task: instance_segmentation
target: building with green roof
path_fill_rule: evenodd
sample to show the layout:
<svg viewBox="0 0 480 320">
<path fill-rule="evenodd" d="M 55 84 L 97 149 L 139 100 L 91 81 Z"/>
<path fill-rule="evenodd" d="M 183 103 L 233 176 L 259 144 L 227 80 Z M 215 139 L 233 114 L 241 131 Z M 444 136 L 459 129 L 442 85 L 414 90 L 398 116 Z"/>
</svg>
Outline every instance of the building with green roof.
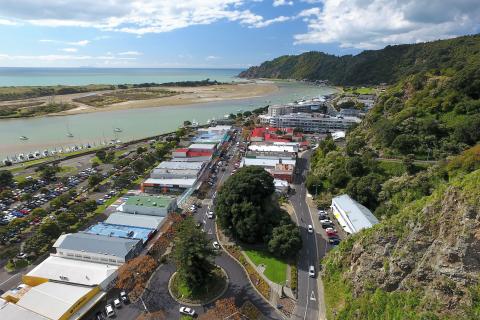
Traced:
<svg viewBox="0 0 480 320">
<path fill-rule="evenodd" d="M 170 212 L 175 211 L 177 207 L 176 203 L 176 199 L 172 197 L 161 195 L 141 195 L 129 197 L 125 203 L 118 209 L 124 213 L 137 214 L 160 216 L 165 217 Z"/>
</svg>

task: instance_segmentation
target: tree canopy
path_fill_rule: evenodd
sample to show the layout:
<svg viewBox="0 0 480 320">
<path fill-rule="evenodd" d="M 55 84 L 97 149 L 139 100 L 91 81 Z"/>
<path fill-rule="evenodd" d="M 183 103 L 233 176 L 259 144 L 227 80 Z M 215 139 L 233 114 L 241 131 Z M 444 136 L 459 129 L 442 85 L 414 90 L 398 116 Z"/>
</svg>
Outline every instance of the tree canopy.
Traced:
<svg viewBox="0 0 480 320">
<path fill-rule="evenodd" d="M 188 287 L 191 291 L 195 291 L 205 285 L 210 278 L 215 267 L 213 261 L 216 254 L 210 241 L 202 230 L 196 227 L 193 217 L 189 217 L 181 222 L 174 243 L 173 256 L 177 269 L 178 274 L 184 285 Z"/>
<path fill-rule="evenodd" d="M 253 243 L 263 240 L 279 222 L 280 218 L 279 208 L 273 197 L 274 191 L 273 177 L 261 167 L 252 166 L 242 168 L 227 180 L 220 190 L 218 194 L 216 206 L 216 212 L 220 226 L 228 233 L 242 241 L 249 243 Z"/>
</svg>

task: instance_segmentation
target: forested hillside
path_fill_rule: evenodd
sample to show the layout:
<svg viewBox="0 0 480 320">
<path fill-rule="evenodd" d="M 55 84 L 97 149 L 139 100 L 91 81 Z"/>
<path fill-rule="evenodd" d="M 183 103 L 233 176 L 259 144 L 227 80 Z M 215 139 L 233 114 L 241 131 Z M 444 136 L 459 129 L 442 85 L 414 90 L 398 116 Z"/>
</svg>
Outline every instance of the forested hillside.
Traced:
<svg viewBox="0 0 480 320">
<path fill-rule="evenodd" d="M 354 56 L 348 55 L 339 57 L 319 52 L 309 52 L 297 55 L 282 56 L 273 60 L 264 62 L 259 66 L 252 67 L 240 73 L 239 77 L 250 78 L 300 79 L 317 80 L 328 80 L 337 85 L 371 85 L 383 83 L 391 84 L 409 75 L 432 70 L 449 69 L 453 71 L 460 70 L 480 55 L 480 35 L 474 35 L 445 40 L 415 44 L 388 46 L 380 50 L 368 50 Z"/>
<path fill-rule="evenodd" d="M 380 96 L 376 105 L 361 124 L 348 132 L 345 146 L 339 148 L 330 139 L 321 143 L 313 156 L 307 183 L 310 192 L 317 195 L 316 200 L 320 207 L 326 207 L 335 195 L 347 193 L 370 209 L 380 221 L 378 225 L 349 237 L 323 259 L 325 296 L 329 319 L 480 319 L 480 87 L 480 53 L 473 54 L 479 45 L 478 35 L 421 45 L 436 48 L 427 55 L 437 57 L 438 48 L 446 44 L 451 45 L 435 67 L 425 61 L 411 64 L 392 64 L 392 70 L 403 75 Z"/>
</svg>

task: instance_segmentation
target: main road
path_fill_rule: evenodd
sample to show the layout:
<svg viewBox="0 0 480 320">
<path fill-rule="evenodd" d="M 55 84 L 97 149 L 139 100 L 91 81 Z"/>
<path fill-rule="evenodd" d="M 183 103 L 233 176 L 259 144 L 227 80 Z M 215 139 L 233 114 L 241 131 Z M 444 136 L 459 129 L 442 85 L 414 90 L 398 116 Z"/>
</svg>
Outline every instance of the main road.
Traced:
<svg viewBox="0 0 480 320">
<path fill-rule="evenodd" d="M 312 151 L 306 151 L 297 159 L 297 172 L 293 184 L 294 193 L 290 197 L 290 201 L 293 206 L 303 242 L 303 246 L 299 254 L 298 271 L 298 296 L 296 309 L 292 318 L 297 319 L 312 320 L 325 319 L 325 314 L 322 291 L 319 278 L 319 262 L 326 251 L 328 245 L 325 239 L 319 233 L 319 227 L 315 228 L 317 224 L 311 219 L 315 219 L 317 213 L 311 211 L 306 201 L 306 188 L 305 186 L 306 174 L 309 168 L 309 162 Z M 316 273 L 315 277 L 309 277 L 309 266 L 314 266 Z M 307 230 L 308 225 L 312 225 L 316 230 L 311 235 Z"/>
</svg>

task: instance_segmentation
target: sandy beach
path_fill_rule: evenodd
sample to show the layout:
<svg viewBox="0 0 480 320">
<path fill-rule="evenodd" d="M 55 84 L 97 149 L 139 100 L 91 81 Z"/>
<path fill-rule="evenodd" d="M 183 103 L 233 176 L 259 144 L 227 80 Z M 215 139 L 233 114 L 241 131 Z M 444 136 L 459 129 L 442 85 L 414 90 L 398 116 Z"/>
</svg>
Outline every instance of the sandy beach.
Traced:
<svg viewBox="0 0 480 320">
<path fill-rule="evenodd" d="M 111 91 L 80 93 L 54 96 L 54 101 L 58 103 L 68 103 L 74 105 L 76 108 L 56 113 L 51 113 L 45 116 L 59 116 L 97 112 L 102 112 L 116 110 L 142 108 L 151 107 L 174 106 L 188 105 L 208 102 L 251 98 L 265 96 L 280 89 L 274 83 L 258 83 L 251 82 L 247 83 L 240 83 L 198 87 L 165 87 L 161 89 L 173 91 L 177 94 L 169 96 L 144 100 L 133 100 L 122 102 L 100 107 L 96 107 L 75 101 L 75 99 L 95 95 L 102 95 Z M 33 98 L 33 99 L 18 100 L 14 103 L 30 103 L 51 101 L 52 97 Z M 0 108 L 9 101 L 0 103 Z"/>
</svg>

